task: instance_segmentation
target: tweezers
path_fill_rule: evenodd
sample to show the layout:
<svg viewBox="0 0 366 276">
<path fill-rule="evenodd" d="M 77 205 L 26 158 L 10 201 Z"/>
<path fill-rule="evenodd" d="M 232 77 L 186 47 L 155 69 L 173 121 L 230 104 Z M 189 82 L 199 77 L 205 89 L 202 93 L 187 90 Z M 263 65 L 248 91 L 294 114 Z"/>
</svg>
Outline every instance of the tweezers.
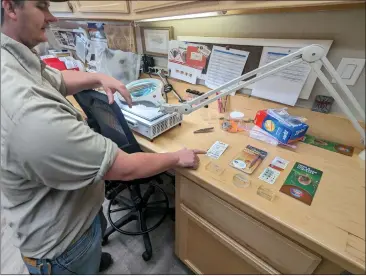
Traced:
<svg viewBox="0 0 366 276">
<path fill-rule="evenodd" d="M 194 131 L 193 133 L 206 133 L 211 131 L 215 128 L 213 127 L 208 127 L 210 128 L 205 128 Z"/>
</svg>

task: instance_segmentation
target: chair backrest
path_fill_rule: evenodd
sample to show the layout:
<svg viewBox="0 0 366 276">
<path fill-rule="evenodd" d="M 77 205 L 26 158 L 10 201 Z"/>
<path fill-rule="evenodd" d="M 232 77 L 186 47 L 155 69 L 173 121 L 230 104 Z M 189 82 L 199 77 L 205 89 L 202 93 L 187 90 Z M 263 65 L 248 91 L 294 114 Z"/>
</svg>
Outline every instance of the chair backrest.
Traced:
<svg viewBox="0 0 366 276">
<path fill-rule="evenodd" d="M 126 121 L 122 112 L 117 103 L 109 104 L 108 102 L 108 98 L 105 94 L 92 90 L 85 90 L 74 95 L 75 99 L 83 110 L 87 117 L 89 126 L 99 133 L 115 142 L 119 148 L 128 153 L 141 152 L 142 151 Z"/>
</svg>

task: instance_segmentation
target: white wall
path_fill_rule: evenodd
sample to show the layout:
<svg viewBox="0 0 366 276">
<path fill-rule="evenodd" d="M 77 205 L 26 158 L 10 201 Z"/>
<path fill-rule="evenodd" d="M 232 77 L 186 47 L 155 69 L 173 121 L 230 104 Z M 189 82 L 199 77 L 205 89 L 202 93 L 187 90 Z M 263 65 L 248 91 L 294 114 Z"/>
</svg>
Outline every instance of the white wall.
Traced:
<svg viewBox="0 0 366 276">
<path fill-rule="evenodd" d="M 138 23 L 142 26 L 154 26 L 159 27 L 172 26 L 174 30 L 174 37 L 181 36 L 196 36 L 266 38 L 299 39 L 327 39 L 334 40 L 333 44 L 328 54 L 329 61 L 337 68 L 342 57 L 355 58 L 361 58 L 365 59 L 365 10 L 358 10 L 332 11 L 310 12 L 302 12 L 271 14 L 262 14 L 240 15 L 166 21 L 145 23 Z M 354 86 L 348 86 L 365 110 L 365 68 L 360 77 Z M 329 95 L 321 83 L 317 80 L 309 100 L 299 100 L 296 105 L 311 108 L 316 95 Z M 336 102 L 332 108 L 332 113 L 342 113 Z"/>
</svg>

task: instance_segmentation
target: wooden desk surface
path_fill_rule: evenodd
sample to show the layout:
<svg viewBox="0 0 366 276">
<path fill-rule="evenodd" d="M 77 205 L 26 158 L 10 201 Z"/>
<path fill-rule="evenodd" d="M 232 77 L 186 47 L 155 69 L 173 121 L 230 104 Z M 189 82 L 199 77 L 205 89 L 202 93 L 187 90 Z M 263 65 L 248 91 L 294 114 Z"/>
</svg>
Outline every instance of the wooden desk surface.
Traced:
<svg viewBox="0 0 366 276">
<path fill-rule="evenodd" d="M 356 148 L 353 158 L 302 143 L 298 143 L 295 151 L 273 146 L 248 137 L 245 133 L 228 133 L 220 129 L 219 119 L 222 115 L 217 112 L 215 102 L 208 109 L 204 108 L 185 116 L 182 125 L 168 131 L 151 142 L 139 135 L 135 136 L 144 150 L 152 152 L 165 152 L 178 150 L 183 147 L 192 148 L 207 149 L 218 140 L 230 145 L 222 156 L 216 161 L 204 155 L 199 157 L 201 161 L 198 171 L 179 169 L 178 172 L 245 212 L 280 232 L 353 273 L 364 273 L 365 269 L 365 163 L 357 157 L 360 150 Z M 302 203 L 278 191 L 296 162 L 300 162 L 324 172 L 311 206 Z M 289 112 L 299 114 L 306 114 L 310 127 L 314 126 L 321 138 L 331 138 L 335 141 L 358 145 L 358 139 L 357 134 L 346 119 L 331 115 L 321 114 L 300 108 L 291 108 Z M 229 166 L 229 163 L 239 151 L 249 144 L 262 149 L 268 151 L 268 156 L 252 175 L 248 176 L 251 181 L 251 186 L 247 188 L 238 188 L 232 182 L 232 177 L 240 171 Z M 264 108 L 271 108 L 280 105 L 252 98 L 236 96 L 231 99 L 231 106 L 235 106 L 237 110 L 243 111 L 247 117 L 253 117 L 257 110 Z M 258 179 L 259 175 L 277 155 L 291 162 L 272 186 Z M 276 198 L 271 202 L 257 195 L 256 191 L 260 184 L 277 191 Z M 200 91 L 209 90 L 202 86 L 195 86 L 180 82 L 171 81 L 175 89 L 183 96 L 185 89 L 193 87 Z M 226 170 L 219 176 L 206 169 L 210 161 Z M 214 133 L 193 134 L 194 129 L 215 126 Z M 169 102 L 175 102 L 174 96 L 169 92 Z M 310 128 L 309 133 L 313 133 Z"/>
</svg>

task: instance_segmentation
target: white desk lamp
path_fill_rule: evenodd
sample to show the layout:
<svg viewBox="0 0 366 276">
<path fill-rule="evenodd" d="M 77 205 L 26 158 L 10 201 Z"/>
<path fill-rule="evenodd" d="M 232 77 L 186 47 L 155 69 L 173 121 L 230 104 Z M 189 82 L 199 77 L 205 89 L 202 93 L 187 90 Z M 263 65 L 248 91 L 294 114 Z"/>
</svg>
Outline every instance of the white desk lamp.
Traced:
<svg viewBox="0 0 366 276">
<path fill-rule="evenodd" d="M 267 64 L 224 84 L 219 87 L 208 92 L 203 95 L 186 102 L 179 104 L 167 104 L 165 103 L 160 106 L 160 111 L 167 113 L 175 113 L 188 114 L 214 101 L 235 91 L 245 87 L 259 80 L 283 70 L 291 66 L 304 62 L 308 63 L 315 72 L 325 87 L 341 108 L 361 136 L 361 142 L 365 147 L 365 131 L 351 111 L 322 71 L 320 70 L 322 64 L 330 75 L 336 82 L 355 108 L 361 117 L 362 120 L 365 121 L 365 112 L 355 98 L 347 86 L 343 83 L 341 78 L 329 61 L 326 57 L 324 49 L 319 45 L 313 45 L 307 46 L 291 54 Z M 363 160 L 365 160 L 365 149 L 358 156 Z M 238 83 L 251 77 L 259 73 L 262 73 L 251 79 L 239 84 Z M 221 93 L 211 98 L 206 98 L 217 92 Z M 229 88 L 223 92 L 222 91 L 227 88 Z"/>
</svg>

